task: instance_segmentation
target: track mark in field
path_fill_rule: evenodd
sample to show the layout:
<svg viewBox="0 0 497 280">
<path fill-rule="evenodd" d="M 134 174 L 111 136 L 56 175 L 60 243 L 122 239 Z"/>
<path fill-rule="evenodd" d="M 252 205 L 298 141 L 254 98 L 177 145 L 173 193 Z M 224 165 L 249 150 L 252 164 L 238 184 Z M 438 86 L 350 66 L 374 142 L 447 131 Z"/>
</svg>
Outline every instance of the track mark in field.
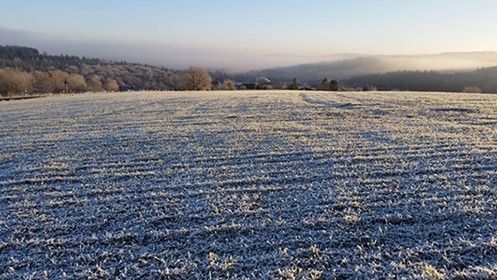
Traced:
<svg viewBox="0 0 497 280">
<path fill-rule="evenodd" d="M 359 107 L 361 107 L 361 104 L 356 102 L 338 102 L 325 97 L 321 94 L 318 95 L 314 93 L 312 94 L 304 93 L 300 93 L 299 95 L 302 101 L 305 103 L 316 106 L 323 106 L 338 109 L 353 109 Z M 330 94 L 332 93 L 327 93 Z"/>
</svg>

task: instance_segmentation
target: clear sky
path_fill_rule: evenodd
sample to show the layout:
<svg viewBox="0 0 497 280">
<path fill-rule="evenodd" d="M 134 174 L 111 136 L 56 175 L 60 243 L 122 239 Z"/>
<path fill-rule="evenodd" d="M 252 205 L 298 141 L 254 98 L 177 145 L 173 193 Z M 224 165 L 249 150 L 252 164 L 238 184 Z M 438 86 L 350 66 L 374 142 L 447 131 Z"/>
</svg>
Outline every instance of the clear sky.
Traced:
<svg viewBox="0 0 497 280">
<path fill-rule="evenodd" d="M 497 1 L 493 0 L 78 0 L 0 0 L 2 12 L 0 27 L 12 31 L 34 32 L 39 39 L 110 43 L 114 43 L 159 48 L 159 46 L 201 52 L 222 53 L 235 55 L 289 55 L 322 56 L 337 53 L 387 54 L 433 53 L 455 51 L 497 50 Z M 70 49 L 66 51 L 57 49 L 57 51 L 70 53 Z"/>
</svg>

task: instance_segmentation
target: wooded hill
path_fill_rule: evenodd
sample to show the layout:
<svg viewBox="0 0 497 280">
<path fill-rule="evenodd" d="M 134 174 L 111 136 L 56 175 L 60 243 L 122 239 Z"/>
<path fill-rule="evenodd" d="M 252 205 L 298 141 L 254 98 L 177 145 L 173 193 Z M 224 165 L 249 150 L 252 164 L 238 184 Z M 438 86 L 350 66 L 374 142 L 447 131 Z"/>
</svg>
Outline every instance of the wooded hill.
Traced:
<svg viewBox="0 0 497 280">
<path fill-rule="evenodd" d="M 395 72 L 383 74 L 374 74 L 357 77 L 344 81 L 346 85 L 354 87 L 373 87 L 379 90 L 394 90 L 417 91 L 430 91 L 453 92 L 476 92 L 497 93 L 497 67 L 489 67 L 467 72 L 443 73 L 432 71 L 409 71 Z"/>
<path fill-rule="evenodd" d="M 480 68 L 497 66 L 497 52 L 461 52 L 459 53 L 448 53 L 424 55 L 387 55 L 365 56 L 349 59 L 326 62 L 306 64 L 247 72 L 236 75 L 234 80 L 245 81 L 250 81 L 258 77 L 266 77 L 275 82 L 287 82 L 295 78 L 300 81 L 312 84 L 319 83 L 324 78 L 339 80 L 345 80 L 360 76 L 378 73 L 386 73 L 400 71 L 418 71 L 416 70 L 444 72 L 472 71 Z"/>
<path fill-rule="evenodd" d="M 111 61 L 100 59 L 63 55 L 50 55 L 40 52 L 34 48 L 14 46 L 0 46 L 0 68 L 3 72 L 3 79 L 31 79 L 32 85 L 30 90 L 44 92 L 60 92 L 66 88 L 60 83 L 74 83 L 73 87 L 69 84 L 69 91 L 74 92 L 89 90 L 95 91 L 102 90 L 119 90 L 123 91 L 132 90 L 170 90 L 176 88 L 179 71 L 161 67 L 132 63 Z"/>
</svg>

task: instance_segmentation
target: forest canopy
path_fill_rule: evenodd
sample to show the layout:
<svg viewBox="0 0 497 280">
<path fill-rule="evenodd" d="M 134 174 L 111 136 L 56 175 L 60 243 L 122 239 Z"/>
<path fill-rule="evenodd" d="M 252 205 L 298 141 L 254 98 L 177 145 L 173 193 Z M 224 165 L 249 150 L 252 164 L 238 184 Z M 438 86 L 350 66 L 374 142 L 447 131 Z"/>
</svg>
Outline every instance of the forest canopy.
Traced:
<svg viewBox="0 0 497 280">
<path fill-rule="evenodd" d="M 134 63 L 118 62 L 100 59 L 63 55 L 48 55 L 33 48 L 13 46 L 0 46 L 0 95 L 71 92 L 102 91 L 155 90 L 169 90 L 176 89 L 180 71 L 159 67 Z"/>
</svg>

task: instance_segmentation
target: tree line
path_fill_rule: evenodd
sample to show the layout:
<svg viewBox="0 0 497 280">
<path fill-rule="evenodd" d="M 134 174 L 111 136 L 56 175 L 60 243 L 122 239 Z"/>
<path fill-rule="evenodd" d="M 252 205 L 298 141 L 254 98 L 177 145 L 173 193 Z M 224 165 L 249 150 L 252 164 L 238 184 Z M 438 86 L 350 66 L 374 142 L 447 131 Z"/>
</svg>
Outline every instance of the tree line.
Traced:
<svg viewBox="0 0 497 280">
<path fill-rule="evenodd" d="M 14 46 L 0 46 L 0 95 L 5 96 L 52 93 L 74 93 L 87 92 L 145 90 L 236 90 L 236 83 L 226 75 L 221 76 L 215 72 L 214 77 L 206 70 L 195 66 L 183 71 L 142 64 L 111 61 L 100 59 L 63 55 L 48 55 L 33 48 Z"/>
<path fill-rule="evenodd" d="M 179 82 L 181 71 L 147 65 L 133 63 L 109 61 L 100 59 L 62 55 L 48 55 L 32 48 L 13 46 L 0 46 L 0 95 L 7 95 L 72 92 L 103 91 L 154 90 L 169 90 L 180 89 Z"/>
<path fill-rule="evenodd" d="M 110 92 L 114 92 L 119 90 L 119 86 L 116 80 L 107 78 L 106 80 L 96 74 L 91 74 L 86 78 L 82 75 L 73 73 L 71 74 L 67 72 L 59 70 L 49 71 L 35 71 L 29 72 L 11 68 L 0 69 L 0 95 L 5 96 L 52 93 L 77 93 L 90 91 L 95 92 L 105 91 Z"/>
<path fill-rule="evenodd" d="M 432 71 L 405 71 L 380 74 L 367 75 L 350 79 L 344 83 L 354 87 L 374 87 L 379 90 L 426 91 L 455 92 L 477 92 L 497 93 L 497 67 L 491 67 L 489 68 L 484 68 L 473 71 L 450 73 L 443 73 Z"/>
<path fill-rule="evenodd" d="M 0 46 L 0 92 L 1 96 L 52 93 L 71 93 L 86 92 L 144 90 L 226 90 L 243 89 L 244 85 L 235 83 L 236 76 L 221 72 L 214 72 L 210 73 L 205 69 L 193 67 L 183 71 L 142 64 L 111 61 L 100 59 L 62 55 L 49 55 L 32 48 L 13 46 Z M 497 93 L 497 66 L 473 71 L 450 73 L 443 73 L 432 71 L 407 71 L 366 75 L 341 81 L 326 79 L 319 83 L 309 85 L 305 82 L 301 83 L 296 78 L 287 82 L 265 84 L 257 89 L 309 89 L 334 91 L 363 89 L 368 90 L 442 91 L 449 92 L 482 92 Z"/>
</svg>

